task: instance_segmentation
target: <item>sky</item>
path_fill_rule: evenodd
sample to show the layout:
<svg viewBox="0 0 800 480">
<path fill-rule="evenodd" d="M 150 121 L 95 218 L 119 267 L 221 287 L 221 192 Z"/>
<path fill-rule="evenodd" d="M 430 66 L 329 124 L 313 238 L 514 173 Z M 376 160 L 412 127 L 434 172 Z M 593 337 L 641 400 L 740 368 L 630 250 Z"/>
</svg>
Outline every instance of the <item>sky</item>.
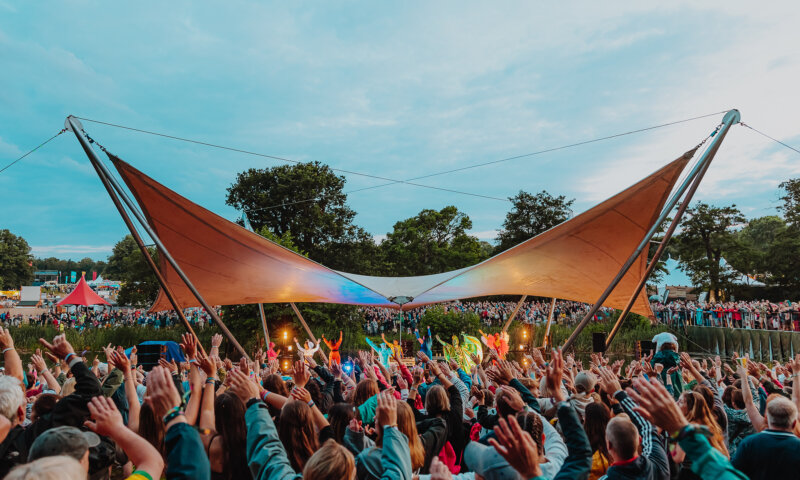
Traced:
<svg viewBox="0 0 800 480">
<path fill-rule="evenodd" d="M 395 179 L 407 179 L 738 107 L 744 122 L 790 144 L 800 145 L 798 80 L 800 76 L 800 5 L 796 2 L 564 2 L 544 8 L 539 2 L 158 2 L 0 2 L 0 168 L 60 130 L 69 114 L 302 161 L 317 160 L 341 169 Z M 380 240 L 396 222 L 426 209 L 455 205 L 473 220 L 472 234 L 491 242 L 511 205 L 505 199 L 522 190 L 568 196 L 578 214 L 630 185 L 700 143 L 722 119 L 720 115 L 596 143 L 419 180 L 423 184 L 499 198 L 490 199 L 400 184 L 353 193 L 348 198 L 358 223 Z M 0 226 L 26 238 L 36 256 L 104 259 L 127 231 L 73 135 L 65 133 L 0 175 Z M 282 162 L 142 134 L 84 121 L 87 132 L 121 158 L 189 199 L 231 220 L 241 215 L 224 204 L 225 191 L 240 170 L 278 165 Z M 736 204 L 749 218 L 778 213 L 780 181 L 800 176 L 800 156 L 741 126 L 733 126 L 695 198 L 716 205 Z M 347 191 L 387 182 L 345 173 Z"/>
</svg>

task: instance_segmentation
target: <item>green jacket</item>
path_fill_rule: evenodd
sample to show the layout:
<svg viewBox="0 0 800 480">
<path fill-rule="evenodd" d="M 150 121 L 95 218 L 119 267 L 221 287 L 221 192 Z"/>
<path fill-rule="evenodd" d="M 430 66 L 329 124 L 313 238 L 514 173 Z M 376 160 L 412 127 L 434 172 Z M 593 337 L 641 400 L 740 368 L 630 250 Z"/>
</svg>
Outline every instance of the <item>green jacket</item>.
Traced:
<svg viewBox="0 0 800 480">
<path fill-rule="evenodd" d="M 747 480 L 747 477 L 741 472 L 735 469 L 727 458 L 721 453 L 710 445 L 705 435 L 697 430 L 693 433 L 688 435 L 679 441 L 679 444 L 691 461 L 691 470 L 702 478 L 708 480 Z"/>
<path fill-rule="evenodd" d="M 167 453 L 166 479 L 171 480 L 210 480 L 211 475 L 210 464 L 198 432 L 187 423 L 177 423 L 168 429 L 165 436 L 165 445 Z"/>
</svg>

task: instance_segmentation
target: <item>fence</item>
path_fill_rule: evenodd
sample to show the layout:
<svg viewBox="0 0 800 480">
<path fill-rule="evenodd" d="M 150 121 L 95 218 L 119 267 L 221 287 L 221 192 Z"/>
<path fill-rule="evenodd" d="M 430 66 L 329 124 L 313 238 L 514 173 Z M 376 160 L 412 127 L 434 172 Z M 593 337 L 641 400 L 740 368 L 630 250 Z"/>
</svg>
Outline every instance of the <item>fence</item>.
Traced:
<svg viewBox="0 0 800 480">
<path fill-rule="evenodd" d="M 786 362 L 800 352 L 800 333 L 788 331 L 730 328 L 689 326 L 685 329 L 690 340 L 707 354 L 730 358 L 734 352 L 741 357 L 748 353 L 752 359 L 762 362 Z"/>
</svg>

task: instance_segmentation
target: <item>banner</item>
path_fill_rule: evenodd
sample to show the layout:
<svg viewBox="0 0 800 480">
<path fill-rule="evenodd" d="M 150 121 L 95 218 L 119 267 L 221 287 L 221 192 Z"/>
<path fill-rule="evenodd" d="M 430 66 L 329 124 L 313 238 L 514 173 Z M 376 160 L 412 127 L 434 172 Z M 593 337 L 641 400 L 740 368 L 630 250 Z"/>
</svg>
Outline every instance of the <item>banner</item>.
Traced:
<svg viewBox="0 0 800 480">
<path fill-rule="evenodd" d="M 75 283 L 77 280 L 77 274 L 75 271 L 71 271 L 70 278 L 70 283 Z"/>
<path fill-rule="evenodd" d="M 96 271 L 92 271 L 92 281 L 95 281 L 97 278 L 97 273 Z"/>
</svg>

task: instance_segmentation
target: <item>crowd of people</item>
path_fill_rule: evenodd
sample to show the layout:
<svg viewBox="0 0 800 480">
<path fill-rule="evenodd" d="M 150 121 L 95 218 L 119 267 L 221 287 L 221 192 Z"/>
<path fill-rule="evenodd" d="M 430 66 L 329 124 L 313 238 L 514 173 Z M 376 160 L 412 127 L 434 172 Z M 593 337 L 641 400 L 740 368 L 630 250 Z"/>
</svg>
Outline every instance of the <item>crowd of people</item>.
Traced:
<svg viewBox="0 0 800 480">
<path fill-rule="evenodd" d="M 335 362 L 321 349 L 296 361 L 290 375 L 282 374 L 275 359 L 260 351 L 237 360 L 220 357 L 221 336 L 215 336 L 206 351 L 190 333 L 183 336 L 181 346 L 186 362 L 161 360 L 148 371 L 138 364 L 137 351 L 110 346 L 104 350 L 105 362 L 79 357 L 63 334 L 41 342 L 42 350 L 32 354 L 30 366 L 24 369 L 10 330 L 0 329 L 4 371 L 0 379 L 0 479 L 256 479 L 260 480 L 475 479 L 769 479 L 797 478 L 800 471 L 800 429 L 797 418 L 800 390 L 793 385 L 800 373 L 800 355 L 786 364 L 763 365 L 745 358 L 698 360 L 678 351 L 677 340 L 668 332 L 655 337 L 656 350 L 647 357 L 627 363 L 596 354 L 586 363 L 553 349 L 548 362 L 538 349 L 513 361 L 490 349 L 467 371 L 454 361 L 438 361 L 419 351 L 411 363 L 397 350 L 385 365 L 367 351 Z"/>
<path fill-rule="evenodd" d="M 477 315 L 484 327 L 501 326 L 506 322 L 517 306 L 517 302 L 486 301 L 476 302 L 466 302 L 456 301 L 441 304 L 419 307 L 402 313 L 402 319 L 399 311 L 378 307 L 362 307 L 363 323 L 365 332 L 369 335 L 378 335 L 382 333 L 391 331 L 395 332 L 401 327 L 412 331 L 418 326 L 427 310 L 431 308 L 441 308 L 444 312 L 471 313 Z M 529 324 L 541 325 L 546 322 L 550 313 L 551 302 L 539 300 L 530 300 L 522 303 L 514 320 Z M 553 323 L 572 324 L 580 321 L 589 310 L 590 305 L 580 302 L 561 300 L 556 302 L 553 314 Z M 596 320 L 601 321 L 611 315 L 614 310 L 606 307 L 601 307 L 595 316 Z"/>
<path fill-rule="evenodd" d="M 73 328 L 82 331 L 87 328 L 103 328 L 121 326 L 147 326 L 155 328 L 164 328 L 183 324 L 177 314 L 172 311 L 158 312 L 149 312 L 145 309 L 121 308 L 77 309 L 69 310 L 52 308 L 40 313 L 26 315 L 19 313 L 13 314 L 9 311 L 0 312 L 0 323 L 7 326 L 19 326 L 23 324 L 29 324 L 43 326 L 52 326 L 60 329 Z M 200 328 L 213 324 L 213 319 L 204 309 L 196 308 L 184 309 L 184 315 L 193 327 Z"/>
<path fill-rule="evenodd" d="M 675 300 L 666 304 L 658 303 L 650 304 L 658 322 L 680 327 L 689 325 L 752 329 L 761 329 L 791 331 L 800 331 L 800 305 L 789 301 L 776 303 L 763 300 L 756 301 L 718 302 L 712 303 Z"/>
</svg>

